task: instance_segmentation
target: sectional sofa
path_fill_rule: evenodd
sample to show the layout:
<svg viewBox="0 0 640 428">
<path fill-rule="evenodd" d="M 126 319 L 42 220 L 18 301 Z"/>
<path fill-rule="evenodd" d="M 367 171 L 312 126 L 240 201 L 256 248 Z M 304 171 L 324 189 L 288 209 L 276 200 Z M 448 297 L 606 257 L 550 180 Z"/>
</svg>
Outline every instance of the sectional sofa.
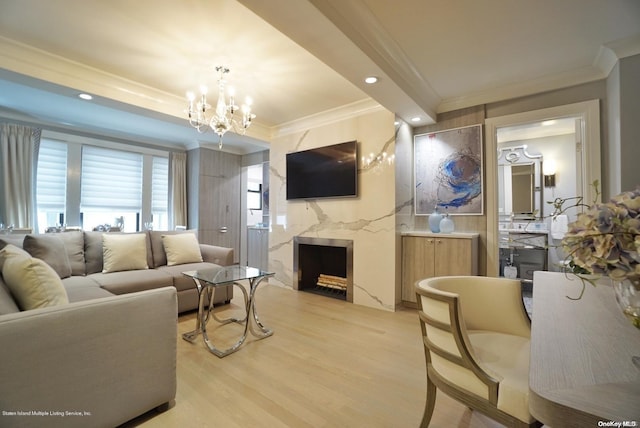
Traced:
<svg viewBox="0 0 640 428">
<path fill-rule="evenodd" d="M 178 301 L 178 312 L 184 312 L 198 308 L 198 295 L 192 279 L 181 274 L 185 271 L 199 269 L 215 264 L 225 266 L 233 264 L 233 249 L 203 244 L 198 244 L 202 261 L 198 261 L 169 265 L 163 242 L 162 236 L 190 233 L 194 231 L 149 231 L 137 234 L 107 233 L 109 237 L 137 235 L 144 240 L 144 249 L 134 254 L 127 250 L 126 257 L 140 257 L 147 263 L 143 268 L 111 271 L 105 271 L 103 240 L 104 232 L 91 232 L 73 231 L 61 233 L 38 235 L 0 235 L 0 249 L 6 243 L 23 248 L 33 256 L 44 261 L 58 273 L 71 302 L 134 292 L 170 286 L 176 287 Z M 19 306 L 10 304 L 5 293 L 1 293 L 6 287 L 0 274 L 0 315 L 7 313 L 20 311 Z M 216 288 L 214 304 L 229 302 L 233 296 L 233 287 Z M 141 254 L 146 252 L 146 258 Z"/>
<path fill-rule="evenodd" d="M 197 293 L 192 280 L 182 275 L 182 271 L 233 263 L 233 249 L 197 244 L 198 252 L 180 245 L 167 246 L 170 238 L 173 242 L 190 236 L 166 238 L 177 233 L 154 231 L 121 237 L 110 234 L 77 231 L 55 234 L 18 236 L 0 234 L 0 316 L 0 426 L 7 427 L 56 427 L 117 426 L 155 408 L 168 408 L 175 398 L 176 386 L 177 313 L 197 308 Z M 51 275 L 47 281 L 54 290 L 43 296 L 24 295 L 15 289 L 15 274 L 20 262 L 38 275 Z M 232 290 L 221 289 L 216 291 L 214 302 L 228 302 L 232 296 Z M 22 306 L 41 298 L 52 300 L 44 307 L 30 309 Z"/>
</svg>

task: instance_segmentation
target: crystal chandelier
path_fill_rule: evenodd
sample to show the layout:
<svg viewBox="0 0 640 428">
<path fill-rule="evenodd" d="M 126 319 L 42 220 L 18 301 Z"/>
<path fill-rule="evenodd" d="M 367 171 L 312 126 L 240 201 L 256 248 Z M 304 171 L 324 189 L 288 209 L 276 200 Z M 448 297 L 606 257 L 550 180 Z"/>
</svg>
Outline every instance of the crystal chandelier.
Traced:
<svg viewBox="0 0 640 428">
<path fill-rule="evenodd" d="M 222 149 L 222 139 L 224 134 L 228 131 L 233 128 L 234 132 L 244 135 L 255 117 L 251 112 L 251 108 L 252 100 L 248 96 L 240 109 L 235 105 L 233 88 L 229 87 L 227 92 L 229 96 L 227 103 L 225 99 L 225 75 L 229 73 L 229 69 L 223 66 L 219 66 L 215 68 L 218 75 L 218 97 L 214 115 L 209 119 L 206 113 L 213 107 L 207 103 L 207 87 L 201 86 L 201 94 L 197 102 L 193 92 L 188 92 L 187 95 L 189 103 L 187 112 L 190 125 L 197 129 L 201 133 L 205 133 L 210 127 L 219 137 L 219 148 Z M 241 118 L 236 118 L 236 113 L 241 110 Z"/>
</svg>

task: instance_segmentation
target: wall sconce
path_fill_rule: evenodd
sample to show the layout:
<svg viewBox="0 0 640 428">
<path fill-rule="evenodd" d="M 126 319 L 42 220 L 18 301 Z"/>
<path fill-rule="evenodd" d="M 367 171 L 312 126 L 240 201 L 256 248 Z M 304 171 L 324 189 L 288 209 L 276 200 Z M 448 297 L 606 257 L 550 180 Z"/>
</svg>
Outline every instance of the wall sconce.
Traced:
<svg viewBox="0 0 640 428">
<path fill-rule="evenodd" d="M 544 185 L 546 187 L 555 187 L 556 163 L 554 160 L 550 159 L 550 160 L 543 161 L 543 165 Z"/>
</svg>

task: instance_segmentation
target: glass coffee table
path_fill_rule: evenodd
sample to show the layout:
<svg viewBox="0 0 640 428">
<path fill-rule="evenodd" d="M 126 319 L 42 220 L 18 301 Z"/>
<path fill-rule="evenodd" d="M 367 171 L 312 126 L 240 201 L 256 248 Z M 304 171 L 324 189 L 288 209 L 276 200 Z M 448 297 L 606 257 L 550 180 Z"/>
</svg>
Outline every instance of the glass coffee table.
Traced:
<svg viewBox="0 0 640 428">
<path fill-rule="evenodd" d="M 193 343 L 199 334 L 202 334 L 205 344 L 212 353 L 221 358 L 237 351 L 246 340 L 248 331 L 260 339 L 271 336 L 274 332 L 267 328 L 260 322 L 255 305 L 255 292 L 258 286 L 264 279 L 274 275 L 274 273 L 262 271 L 256 268 L 234 265 L 235 266 L 220 267 L 189 271 L 183 272 L 183 275 L 190 277 L 194 280 L 199 296 L 198 311 L 195 330 L 183 334 L 183 339 Z M 213 311 L 213 294 L 216 287 L 228 286 L 229 285 L 237 285 L 243 293 L 246 313 L 244 319 L 229 318 L 220 320 Z M 244 332 L 238 341 L 230 347 L 224 350 L 216 348 L 208 336 L 206 327 L 210 317 L 222 324 L 237 323 L 244 323 Z M 249 281 L 249 293 L 239 281 Z M 207 297 L 209 301 L 209 307 L 205 309 Z"/>
</svg>

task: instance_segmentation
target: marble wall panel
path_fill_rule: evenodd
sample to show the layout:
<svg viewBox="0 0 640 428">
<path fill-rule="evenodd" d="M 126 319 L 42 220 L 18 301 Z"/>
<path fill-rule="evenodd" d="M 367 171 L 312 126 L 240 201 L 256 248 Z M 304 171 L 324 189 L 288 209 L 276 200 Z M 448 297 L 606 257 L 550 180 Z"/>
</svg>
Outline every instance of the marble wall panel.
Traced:
<svg viewBox="0 0 640 428">
<path fill-rule="evenodd" d="M 379 110 L 331 124 L 274 138 L 270 151 L 270 214 L 269 269 L 275 272 L 275 276 L 271 281 L 292 289 L 293 255 L 293 237 L 305 236 L 334 239 L 349 239 L 354 241 L 354 303 L 386 310 L 393 311 L 397 303 L 397 250 L 396 229 L 395 162 L 385 161 L 368 165 L 361 159 L 372 154 L 376 156 L 386 152 L 388 158 L 395 154 L 394 114 L 385 110 Z M 354 198 L 335 198 L 294 201 L 286 201 L 286 153 L 339 143 L 353 140 L 358 140 L 359 160 L 359 183 L 358 196 Z"/>
</svg>

